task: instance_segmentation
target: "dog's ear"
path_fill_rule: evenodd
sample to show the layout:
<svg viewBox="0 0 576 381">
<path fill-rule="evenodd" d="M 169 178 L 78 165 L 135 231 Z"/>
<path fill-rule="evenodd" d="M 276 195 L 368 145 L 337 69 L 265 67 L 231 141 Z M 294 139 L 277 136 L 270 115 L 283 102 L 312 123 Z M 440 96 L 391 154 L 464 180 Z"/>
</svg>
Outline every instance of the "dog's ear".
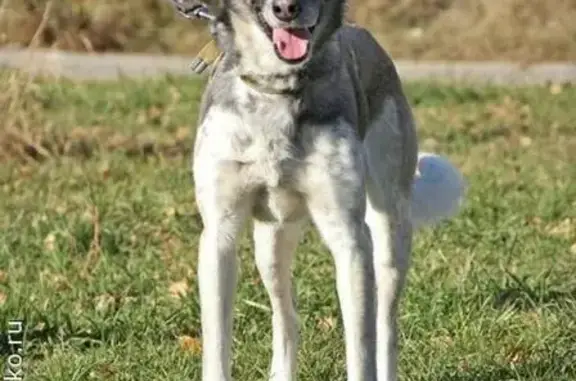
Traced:
<svg viewBox="0 0 576 381">
<path fill-rule="evenodd" d="M 344 22 L 347 23 L 351 23 L 355 22 L 353 20 L 351 8 L 350 1 L 345 1 L 343 5 L 343 14 Z"/>
<path fill-rule="evenodd" d="M 315 42 L 317 46 L 321 46 L 328 40 L 329 40 L 333 33 L 341 27 L 344 21 L 344 16 L 348 7 L 348 2 L 345 0 L 323 0 L 322 13 L 321 11 L 319 22 L 316 27 L 316 40 Z"/>
</svg>

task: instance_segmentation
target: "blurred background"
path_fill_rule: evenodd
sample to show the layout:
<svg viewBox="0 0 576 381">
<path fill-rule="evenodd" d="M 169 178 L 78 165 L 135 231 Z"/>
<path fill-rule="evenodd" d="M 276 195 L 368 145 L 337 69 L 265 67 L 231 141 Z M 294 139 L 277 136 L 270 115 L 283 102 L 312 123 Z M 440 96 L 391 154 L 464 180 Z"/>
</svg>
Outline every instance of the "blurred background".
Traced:
<svg viewBox="0 0 576 381">
<path fill-rule="evenodd" d="M 511 60 L 529 63 L 543 61 L 576 60 L 576 0 L 351 0 L 348 18 L 370 29 L 395 58 L 438 60 Z M 24 47 L 29 46 L 77 51 L 106 52 L 104 51 L 194 55 L 208 39 L 204 23 L 195 23 L 179 18 L 167 0 L 3 0 L 0 6 L 0 46 Z"/>
</svg>

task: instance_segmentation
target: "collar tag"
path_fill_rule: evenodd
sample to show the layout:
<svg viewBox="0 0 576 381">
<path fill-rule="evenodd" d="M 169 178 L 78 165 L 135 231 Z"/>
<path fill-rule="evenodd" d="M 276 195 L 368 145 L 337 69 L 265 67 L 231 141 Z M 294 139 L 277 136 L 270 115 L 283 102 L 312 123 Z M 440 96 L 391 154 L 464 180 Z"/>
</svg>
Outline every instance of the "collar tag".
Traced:
<svg viewBox="0 0 576 381">
<path fill-rule="evenodd" d="M 218 48 L 216 43 L 213 39 L 208 42 L 204 46 L 194 59 L 191 64 L 191 68 L 194 72 L 198 74 L 202 74 L 209 66 L 213 66 L 221 57 L 223 54 Z"/>
</svg>

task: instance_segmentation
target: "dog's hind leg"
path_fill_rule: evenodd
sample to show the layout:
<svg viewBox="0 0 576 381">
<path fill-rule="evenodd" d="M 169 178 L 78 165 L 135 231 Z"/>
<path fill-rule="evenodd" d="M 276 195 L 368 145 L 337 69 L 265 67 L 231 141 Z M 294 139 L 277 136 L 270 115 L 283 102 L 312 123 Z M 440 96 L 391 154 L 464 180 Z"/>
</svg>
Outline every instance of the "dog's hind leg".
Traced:
<svg viewBox="0 0 576 381">
<path fill-rule="evenodd" d="M 311 213 L 317 227 L 333 256 L 336 270 L 336 285 L 343 321 L 346 347 L 347 381 L 377 381 L 376 374 L 375 358 L 374 293 L 374 276 L 371 251 L 370 233 L 361 216 L 355 216 L 338 209 L 332 210 L 325 208 L 319 210 L 311 208 Z"/>
<path fill-rule="evenodd" d="M 378 381 L 396 381 L 398 352 L 397 343 L 397 310 L 409 263 L 411 249 L 412 229 L 410 218 L 411 194 L 411 186 L 416 163 L 417 149 L 416 138 L 408 109 L 402 107 L 402 103 L 390 98 L 385 102 L 382 114 L 375 119 L 363 142 L 366 154 L 367 168 L 366 190 L 367 194 L 366 222 L 370 229 L 373 246 L 373 255 L 376 289 L 376 302 L 377 306 L 376 319 L 377 345 L 376 356 Z"/>
<path fill-rule="evenodd" d="M 376 187 L 368 186 L 368 197 L 366 217 L 366 221 L 370 229 L 374 251 L 374 267 L 376 283 L 376 296 L 377 306 L 376 321 L 377 329 L 377 372 L 379 381 L 397 381 L 397 359 L 398 355 L 397 342 L 397 316 L 398 304 L 408 268 L 408 264 L 411 247 L 411 226 L 407 218 L 402 222 L 396 220 L 383 205 L 382 194 Z"/>
<path fill-rule="evenodd" d="M 356 137 L 354 129 L 344 124 L 333 124 L 328 132 L 316 133 L 312 128 L 308 130 L 312 135 L 310 141 L 314 144 L 310 150 L 312 154 L 308 157 L 305 197 L 310 215 L 319 232 L 332 254 L 336 271 L 336 285 L 342 316 L 346 348 L 347 381 L 376 381 L 375 346 L 375 325 L 374 276 L 370 232 L 364 220 L 366 203 L 364 162 L 362 148 Z"/>
<path fill-rule="evenodd" d="M 255 256 L 258 269 L 264 285 L 269 295 L 272 311 L 273 345 L 273 355 L 271 367 L 271 380 L 278 381 L 290 381 L 295 379 L 298 339 L 297 315 L 294 307 L 291 277 L 291 265 L 293 256 L 301 235 L 302 227 L 300 223 L 294 223 L 284 224 L 255 221 L 254 226 Z"/>
</svg>

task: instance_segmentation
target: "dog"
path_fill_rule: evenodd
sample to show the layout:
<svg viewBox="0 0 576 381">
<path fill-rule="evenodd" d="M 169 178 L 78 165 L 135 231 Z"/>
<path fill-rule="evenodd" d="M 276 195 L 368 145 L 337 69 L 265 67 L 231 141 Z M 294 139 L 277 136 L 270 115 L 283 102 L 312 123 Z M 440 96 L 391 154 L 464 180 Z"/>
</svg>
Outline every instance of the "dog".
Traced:
<svg viewBox="0 0 576 381">
<path fill-rule="evenodd" d="M 223 55 L 214 68 L 201 101 L 192 165 L 196 200 L 203 224 L 198 256 L 198 274 L 203 346 L 202 381 L 230 381 L 233 309 L 236 280 L 236 242 L 248 220 L 253 218 L 256 265 L 270 300 L 272 313 L 273 349 L 270 378 L 276 381 L 292 381 L 296 376 L 298 332 L 290 272 L 292 258 L 308 220 L 313 222 L 333 257 L 344 332 L 347 380 L 354 381 L 397 381 L 397 308 L 408 268 L 413 231 L 454 215 L 460 207 L 465 191 L 463 176 L 445 157 L 419 152 L 413 116 L 393 61 L 366 29 L 344 23 L 345 0 L 223 0 L 211 29 Z"/>
</svg>

